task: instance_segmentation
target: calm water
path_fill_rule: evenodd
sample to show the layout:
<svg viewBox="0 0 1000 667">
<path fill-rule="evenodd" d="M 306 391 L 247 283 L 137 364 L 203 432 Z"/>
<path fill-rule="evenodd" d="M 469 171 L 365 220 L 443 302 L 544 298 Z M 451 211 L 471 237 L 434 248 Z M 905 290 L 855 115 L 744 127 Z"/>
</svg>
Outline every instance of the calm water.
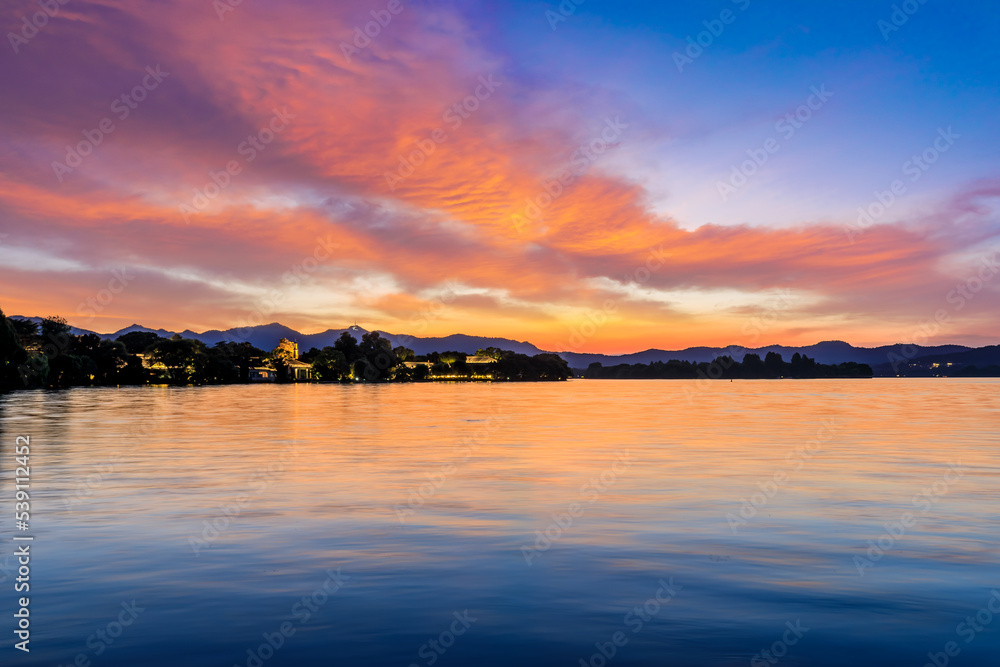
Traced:
<svg viewBox="0 0 1000 667">
<path fill-rule="evenodd" d="M 4 505 L 12 509 L 14 436 L 30 435 L 32 501 L 31 654 L 12 649 L 14 518 L 5 509 L 0 544 L 3 665 L 250 665 L 518 665 L 749 665 L 880 665 L 925 665 L 930 652 L 954 665 L 996 665 L 1000 647 L 1000 615 L 989 611 L 992 590 L 1000 588 L 1000 381 L 978 379 L 766 382 L 598 381 L 517 385 L 255 386 L 73 390 L 0 396 L 0 459 Z"/>
</svg>

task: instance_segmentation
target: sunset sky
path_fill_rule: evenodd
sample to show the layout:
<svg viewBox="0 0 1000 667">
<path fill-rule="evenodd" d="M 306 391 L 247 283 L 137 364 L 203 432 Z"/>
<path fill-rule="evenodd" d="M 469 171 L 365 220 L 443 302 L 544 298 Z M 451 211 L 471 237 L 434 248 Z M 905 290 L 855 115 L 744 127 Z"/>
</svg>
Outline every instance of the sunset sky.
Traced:
<svg viewBox="0 0 1000 667">
<path fill-rule="evenodd" d="M 909 0 L 910 15 L 888 0 L 815 3 L 742 0 L 661 3 L 593 0 L 580 3 L 340 0 L 336 2 L 48 0 L 50 18 L 36 1 L 4 0 L 0 18 L 6 37 L 0 51 L 0 307 L 9 315 L 63 315 L 75 326 L 108 333 L 135 322 L 171 330 L 227 328 L 277 321 L 307 333 L 354 324 L 395 333 L 493 335 L 531 341 L 541 348 L 612 353 L 696 345 L 809 344 L 834 338 L 863 345 L 908 342 L 998 344 L 1000 282 L 994 253 L 1000 248 L 1000 23 L 994 3 Z"/>
</svg>

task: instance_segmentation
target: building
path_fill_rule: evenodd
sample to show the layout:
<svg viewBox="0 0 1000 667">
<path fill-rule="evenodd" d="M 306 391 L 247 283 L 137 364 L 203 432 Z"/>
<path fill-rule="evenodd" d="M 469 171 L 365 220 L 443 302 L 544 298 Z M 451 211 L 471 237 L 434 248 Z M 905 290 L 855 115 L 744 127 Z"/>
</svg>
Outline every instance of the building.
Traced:
<svg viewBox="0 0 1000 667">
<path fill-rule="evenodd" d="M 277 371 L 274 369 L 266 367 L 251 367 L 249 370 L 249 380 L 252 382 L 273 382 L 277 380 Z"/>
<path fill-rule="evenodd" d="M 310 380 L 314 379 L 314 373 L 312 365 L 295 359 L 286 362 L 286 366 L 289 380 L 294 381 Z"/>
</svg>

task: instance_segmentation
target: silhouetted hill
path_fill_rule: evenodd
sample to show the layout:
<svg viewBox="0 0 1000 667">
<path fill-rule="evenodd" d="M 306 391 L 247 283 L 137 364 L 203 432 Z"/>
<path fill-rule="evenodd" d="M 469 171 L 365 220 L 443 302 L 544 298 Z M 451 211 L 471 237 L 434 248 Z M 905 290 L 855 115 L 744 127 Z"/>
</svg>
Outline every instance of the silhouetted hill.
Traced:
<svg viewBox="0 0 1000 667">
<path fill-rule="evenodd" d="M 319 349 L 333 345 L 343 332 L 348 332 L 358 340 L 369 330 L 355 325 L 342 329 L 331 329 L 315 334 L 303 334 L 279 323 L 271 323 L 252 327 L 223 330 L 211 330 L 200 333 L 188 330 L 179 332 L 182 337 L 196 339 L 211 345 L 224 341 L 248 342 L 256 347 L 266 350 L 273 349 L 282 337 L 298 342 L 300 351 L 304 352 L 313 347 Z M 498 337 L 483 337 L 457 334 L 441 337 L 417 337 L 378 331 L 381 336 L 390 340 L 394 347 L 400 345 L 413 349 L 416 354 L 421 355 L 436 351 L 456 351 L 471 354 L 482 348 L 495 347 L 530 355 L 538 354 L 543 351 L 531 344 Z M 113 333 L 99 335 L 109 340 L 133 331 L 149 331 L 164 337 L 172 337 L 175 332 L 158 329 L 151 329 L 135 324 Z M 85 330 L 75 330 L 75 333 L 92 333 Z"/>
<path fill-rule="evenodd" d="M 928 346 L 907 346 L 900 344 L 871 348 L 855 347 L 843 341 L 828 341 L 809 346 L 793 347 L 774 345 L 757 348 L 744 348 L 740 346 L 720 347 L 695 347 L 672 351 L 654 349 L 623 355 L 584 354 L 569 352 L 559 352 L 560 356 L 567 360 L 572 368 L 584 369 L 596 361 L 606 366 L 621 364 L 646 364 L 676 360 L 698 363 L 711 361 L 719 356 L 730 355 L 740 362 L 746 353 L 755 353 L 764 358 L 768 352 L 778 353 L 787 361 L 797 352 L 824 364 L 837 364 L 851 362 L 868 364 L 874 367 L 889 362 L 891 353 L 898 355 L 916 350 L 913 358 L 934 354 L 952 354 L 973 349 L 958 345 Z"/>
</svg>

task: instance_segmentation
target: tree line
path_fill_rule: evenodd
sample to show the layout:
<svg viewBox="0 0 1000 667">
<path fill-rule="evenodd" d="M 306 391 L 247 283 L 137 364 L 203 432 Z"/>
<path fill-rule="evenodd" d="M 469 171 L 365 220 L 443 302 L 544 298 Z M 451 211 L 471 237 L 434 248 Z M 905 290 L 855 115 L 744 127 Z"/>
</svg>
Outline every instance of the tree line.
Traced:
<svg viewBox="0 0 1000 667">
<path fill-rule="evenodd" d="M 758 354 L 748 352 L 740 363 L 728 356 L 720 356 L 712 362 L 692 362 L 676 360 L 646 364 L 622 364 L 606 367 L 597 361 L 590 365 L 583 376 L 589 379 L 766 379 L 791 378 L 806 379 L 829 378 L 873 378 L 873 370 L 869 365 L 849 362 L 834 365 L 820 364 L 813 359 L 799 353 L 793 355 L 790 362 L 785 362 L 779 353 L 769 351 L 763 360 Z"/>
<path fill-rule="evenodd" d="M 169 339 L 152 332 L 130 332 L 108 341 L 95 334 L 75 335 L 63 317 L 48 317 L 38 321 L 6 317 L 0 310 L 0 389 L 161 384 L 220 384 L 250 382 L 253 368 L 264 367 L 274 370 L 279 382 L 292 379 L 290 353 L 280 348 L 267 352 L 245 342 L 222 342 L 210 346 L 201 341 L 175 335 Z M 311 349 L 297 360 L 311 365 L 316 380 L 339 382 L 408 382 L 433 380 L 437 378 L 512 381 L 565 380 L 572 375 L 566 362 L 554 354 L 525 355 L 493 348 L 477 351 L 495 362 L 473 369 L 467 362 L 468 355 L 455 351 L 419 356 L 403 346 L 394 347 L 377 332 L 365 333 L 359 341 L 345 331 L 333 346 Z M 411 361 L 426 363 L 406 365 Z"/>
<path fill-rule="evenodd" d="M 433 352 L 426 355 L 415 355 L 414 351 L 402 346 L 392 347 L 390 342 L 377 332 L 364 333 L 360 342 L 347 332 L 343 332 L 333 345 L 321 349 L 313 348 L 301 356 L 301 361 L 310 362 L 319 380 L 328 381 L 423 381 L 436 379 L 486 379 L 498 381 L 561 381 L 573 376 L 567 362 L 557 355 L 546 353 L 531 356 L 491 347 L 477 350 L 476 356 L 489 357 L 493 363 L 470 366 L 467 354 L 455 351 Z"/>
</svg>

